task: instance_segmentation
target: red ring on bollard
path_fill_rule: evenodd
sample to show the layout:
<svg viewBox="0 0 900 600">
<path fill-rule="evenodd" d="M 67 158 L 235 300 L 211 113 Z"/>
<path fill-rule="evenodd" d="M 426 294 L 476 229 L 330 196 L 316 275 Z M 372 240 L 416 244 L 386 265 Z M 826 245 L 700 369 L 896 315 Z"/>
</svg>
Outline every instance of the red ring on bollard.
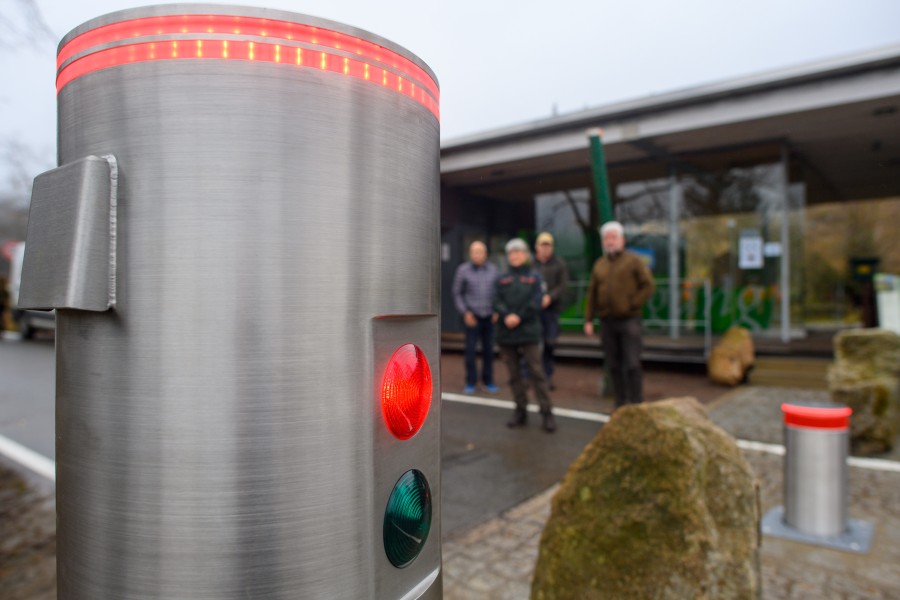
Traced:
<svg viewBox="0 0 900 600">
<path fill-rule="evenodd" d="M 784 415 L 784 424 L 792 426 L 819 429 L 848 429 L 852 413 L 852 409 L 848 407 L 820 407 L 786 404 L 780 405 Z"/>
</svg>

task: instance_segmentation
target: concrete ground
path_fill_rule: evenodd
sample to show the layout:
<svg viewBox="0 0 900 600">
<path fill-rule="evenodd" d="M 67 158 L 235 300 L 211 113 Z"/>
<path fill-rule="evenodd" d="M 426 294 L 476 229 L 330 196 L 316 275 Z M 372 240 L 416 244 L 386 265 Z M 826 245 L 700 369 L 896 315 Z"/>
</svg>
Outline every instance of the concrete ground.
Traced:
<svg viewBox="0 0 900 600">
<path fill-rule="evenodd" d="M 875 532 L 872 547 L 868 554 L 854 554 L 764 535 L 761 556 L 764 599 L 879 599 L 900 598 L 900 443 L 893 453 L 865 466 L 849 467 L 849 517 L 872 523 Z M 540 537 L 557 486 L 553 486 L 509 509 L 443 541 L 444 597 L 448 600 L 528 599 Z M 21 476 L 0 464 L 0 597 L 12 600 L 39 600 L 55 598 L 55 532 L 53 490 L 35 479 Z M 779 374 L 779 386 L 752 384 L 767 381 L 765 377 L 751 377 L 751 385 L 730 389 L 711 384 L 698 367 L 648 367 L 645 374 L 645 395 L 648 401 L 681 396 L 694 396 L 709 408 L 712 420 L 737 437 L 770 445 L 781 442 L 780 402 L 787 400 L 823 400 L 828 396 L 817 383 L 821 375 L 805 365 L 803 378 L 794 381 Z M 612 408 L 612 401 L 599 398 L 600 364 L 594 361 L 567 361 L 559 367 L 553 399 L 557 406 L 607 414 Z M 762 450 L 745 449 L 745 455 L 759 478 L 763 514 L 782 503 L 782 457 Z M 443 391 L 461 393 L 463 384 L 461 354 L 447 353 L 441 361 Z M 511 398 L 502 365 L 497 368 L 500 393 L 494 396 L 478 391 L 485 397 Z M 791 372 L 791 367 L 779 362 L 778 373 Z M 502 428 L 506 415 L 501 415 L 497 426 Z"/>
<path fill-rule="evenodd" d="M 849 517 L 870 523 L 874 528 L 873 542 L 868 554 L 857 554 L 765 535 L 760 549 L 764 599 L 900 599 L 900 439 L 893 453 L 869 462 L 852 460 L 849 470 Z M 814 370 L 804 358 L 801 377 L 794 381 L 779 375 L 783 387 L 748 384 L 731 390 L 709 383 L 703 375 L 682 368 L 648 368 L 645 373 L 645 396 L 648 402 L 667 397 L 696 396 L 707 408 L 713 421 L 737 438 L 761 444 L 743 444 L 745 455 L 759 479 L 762 515 L 783 503 L 783 457 L 770 452 L 782 441 L 781 403 L 785 401 L 828 401 L 828 394 L 818 382 L 824 376 L 825 360 Z M 553 486 L 518 506 L 444 543 L 444 597 L 448 600 L 528 599 L 541 533 L 550 512 L 550 503 L 557 486 Z M 611 408 L 611 401 L 597 399 L 598 364 L 568 363 L 559 369 L 554 400 L 558 406 L 605 412 Z M 450 355 L 442 360 L 442 384 L 445 390 L 453 389 L 455 381 L 462 381 L 461 355 Z M 780 375 L 793 369 L 783 362 L 773 367 Z M 510 398 L 508 389 L 505 385 L 498 396 Z M 765 382 L 769 377 L 763 373 L 757 379 Z M 498 374 L 506 373 L 501 365 Z"/>
</svg>

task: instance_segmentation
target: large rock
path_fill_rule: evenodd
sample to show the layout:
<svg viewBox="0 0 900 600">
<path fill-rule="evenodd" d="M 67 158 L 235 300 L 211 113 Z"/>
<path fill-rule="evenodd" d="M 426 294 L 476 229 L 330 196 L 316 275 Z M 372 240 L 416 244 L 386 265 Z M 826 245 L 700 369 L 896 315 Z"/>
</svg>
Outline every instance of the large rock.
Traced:
<svg viewBox="0 0 900 600">
<path fill-rule="evenodd" d="M 743 327 L 733 326 L 726 331 L 722 338 L 711 351 L 707 363 L 708 375 L 711 381 L 724 385 L 733 386 L 746 380 L 747 374 L 755 362 L 755 349 L 750 332 Z"/>
<path fill-rule="evenodd" d="M 857 371 L 857 377 L 864 378 L 883 376 L 896 377 L 900 376 L 900 336 L 892 331 L 883 329 L 870 328 L 845 330 L 836 334 L 833 342 L 836 361 L 837 365 L 853 366 Z"/>
<path fill-rule="evenodd" d="M 854 329 L 841 332 L 834 338 L 835 362 L 828 370 L 828 379 L 832 401 L 849 406 L 852 410 L 850 437 L 853 452 L 858 455 L 870 455 L 891 451 L 900 429 L 900 336 L 891 331 L 878 329 Z"/>
<path fill-rule="evenodd" d="M 761 588 L 759 566 L 759 508 L 754 474 L 732 438 L 709 420 L 703 407 L 693 398 L 678 398 L 650 404 L 624 406 L 616 412 L 571 467 L 553 500 L 551 516 L 544 530 L 532 586 L 531 600 L 674 599 L 759 598 Z"/>
</svg>

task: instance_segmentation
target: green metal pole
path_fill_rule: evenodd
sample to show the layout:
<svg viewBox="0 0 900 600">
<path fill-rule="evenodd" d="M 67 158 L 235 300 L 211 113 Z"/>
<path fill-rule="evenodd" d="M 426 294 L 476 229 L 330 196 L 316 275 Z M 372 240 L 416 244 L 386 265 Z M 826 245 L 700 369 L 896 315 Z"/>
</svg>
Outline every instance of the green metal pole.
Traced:
<svg viewBox="0 0 900 600">
<path fill-rule="evenodd" d="M 588 132 L 590 143 L 593 181 L 596 195 L 597 212 L 601 226 L 610 221 L 614 220 L 604 151 L 602 141 L 602 131 L 598 128 Z M 602 397 L 609 398 L 613 396 L 611 381 L 608 368 L 604 368 L 601 386 L 603 390 Z M 602 242 L 599 238 L 599 232 L 595 232 L 591 243 L 594 255 L 590 264 L 602 255 Z"/>
<path fill-rule="evenodd" d="M 602 130 L 595 129 L 588 132 L 590 142 L 593 180 L 596 193 L 597 208 L 601 226 L 610 221 L 614 220 L 604 152 L 602 141 Z"/>
</svg>

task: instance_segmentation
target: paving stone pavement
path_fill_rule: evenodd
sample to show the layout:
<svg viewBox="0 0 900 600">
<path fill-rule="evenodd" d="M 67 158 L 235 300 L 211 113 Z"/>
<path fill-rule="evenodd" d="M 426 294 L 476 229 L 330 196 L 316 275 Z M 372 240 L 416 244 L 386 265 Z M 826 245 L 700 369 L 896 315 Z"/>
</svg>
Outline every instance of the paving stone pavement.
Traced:
<svg viewBox="0 0 900 600">
<path fill-rule="evenodd" d="M 857 600 L 868 599 L 879 600 L 900 599 L 900 472 L 852 467 L 849 471 L 849 517 L 872 523 L 876 531 L 869 554 L 857 554 L 764 536 L 761 551 L 763 598 L 767 600 Z M 558 486 L 554 486 L 494 519 L 444 543 L 444 599 L 451 600 L 527 599 L 543 526 L 549 516 L 551 499 Z M 827 392 L 781 388 L 749 387 L 730 393 L 708 407 L 713 420 L 736 437 L 773 444 L 781 443 L 780 403 L 787 400 L 823 401 L 828 399 Z M 783 456 L 746 449 L 744 453 L 759 479 L 762 514 L 782 503 Z M 896 451 L 889 458 L 888 466 L 895 464 Z"/>
<path fill-rule="evenodd" d="M 550 501 L 559 486 L 555 485 L 545 491 L 455 539 L 443 542 L 444 600 L 467 600 L 482 599 L 515 600 L 529 597 L 532 572 L 538 555 L 539 538 L 550 513 Z"/>
<path fill-rule="evenodd" d="M 764 536 L 761 557 L 763 596 L 766 600 L 822 600 L 900 599 L 900 472 L 850 467 L 849 472 L 849 517 L 872 522 L 876 532 L 869 554 L 855 554 Z M 443 542 L 444 598 L 448 600 L 527 600 L 541 533 L 550 511 L 550 501 L 558 486 L 554 486 L 510 510 L 458 536 Z M 55 528 L 52 492 L 32 484 L 0 465 L 0 596 L 5 600 L 30 600 L 55 598 Z M 780 403 L 785 400 L 823 401 L 823 392 L 752 386 L 733 391 L 708 406 L 712 419 L 736 437 L 771 443 L 780 443 Z M 758 476 L 762 513 L 782 503 L 783 457 L 747 449 L 745 455 Z M 899 442 L 888 463 L 895 466 Z"/>
</svg>

